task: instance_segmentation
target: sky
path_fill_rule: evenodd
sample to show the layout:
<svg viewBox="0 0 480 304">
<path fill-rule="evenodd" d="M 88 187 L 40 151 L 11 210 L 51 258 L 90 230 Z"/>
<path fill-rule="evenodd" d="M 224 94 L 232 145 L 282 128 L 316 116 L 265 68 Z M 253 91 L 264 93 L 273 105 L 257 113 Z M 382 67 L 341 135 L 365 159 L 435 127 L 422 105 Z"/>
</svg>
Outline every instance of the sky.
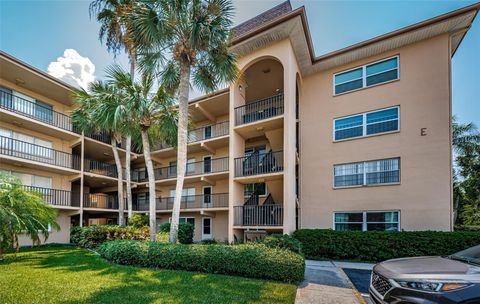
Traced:
<svg viewBox="0 0 480 304">
<path fill-rule="evenodd" d="M 106 48 L 98 39 L 99 24 L 89 16 L 88 8 L 90 1 L 74 0 L 0 0 L 0 49 L 34 66 L 68 82 L 83 86 L 96 79 L 103 79 L 105 67 L 115 62 L 127 67 L 128 61 L 126 56 L 122 54 L 115 57 L 107 52 Z M 476 1 L 331 1 L 309 0 L 299 1 L 291 0 L 293 8 L 305 6 L 316 57 L 359 42 L 474 3 Z M 472 26 L 452 60 L 452 92 L 453 112 L 461 122 L 473 122 L 480 127 L 480 77 L 477 73 L 480 69 L 480 16 L 477 17 Z M 234 24 L 238 24 L 282 2 L 273 0 L 234 0 L 235 10 Z M 190 97 L 195 97 L 199 92 L 193 92 Z"/>
</svg>

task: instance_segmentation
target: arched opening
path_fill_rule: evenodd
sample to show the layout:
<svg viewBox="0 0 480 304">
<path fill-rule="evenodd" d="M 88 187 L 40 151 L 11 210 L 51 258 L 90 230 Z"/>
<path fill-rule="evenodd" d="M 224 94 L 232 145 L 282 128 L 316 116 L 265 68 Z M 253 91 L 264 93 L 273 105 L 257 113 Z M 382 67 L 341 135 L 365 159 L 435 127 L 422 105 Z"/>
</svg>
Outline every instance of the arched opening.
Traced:
<svg viewBox="0 0 480 304">
<path fill-rule="evenodd" d="M 273 96 L 283 93 L 284 88 L 283 79 L 283 67 L 279 61 L 270 58 L 268 59 L 264 59 L 255 63 L 246 69 L 244 73 L 245 91 L 245 103 L 247 104 Z"/>
</svg>

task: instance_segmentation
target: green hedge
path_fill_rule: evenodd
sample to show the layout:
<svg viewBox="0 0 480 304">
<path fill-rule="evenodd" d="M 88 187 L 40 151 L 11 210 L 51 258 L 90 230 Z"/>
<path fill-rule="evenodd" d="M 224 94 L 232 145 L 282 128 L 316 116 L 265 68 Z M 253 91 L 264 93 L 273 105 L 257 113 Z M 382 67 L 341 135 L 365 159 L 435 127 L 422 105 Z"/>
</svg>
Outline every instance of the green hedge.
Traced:
<svg viewBox="0 0 480 304">
<path fill-rule="evenodd" d="M 320 259 L 347 260 L 371 262 L 377 262 L 389 259 L 395 258 L 415 256 L 440 256 L 452 254 L 470 247 L 480 244 L 480 232 L 469 232 L 465 231 L 453 232 L 438 232 L 430 231 L 408 232 L 395 232 L 373 231 L 366 232 L 356 231 L 340 231 L 313 229 L 303 229 L 295 231 L 293 236 L 302 243 L 302 251 L 307 259 Z"/>
<path fill-rule="evenodd" d="M 103 258 L 115 263 L 153 268 L 170 269 L 220 274 L 276 280 L 286 282 L 300 282 L 304 276 L 304 261 L 303 257 L 290 251 L 267 247 L 261 244 L 223 245 L 193 245 L 171 244 L 131 241 L 110 241 L 99 246 L 98 251 Z"/>
<path fill-rule="evenodd" d="M 76 226 L 71 229 L 70 239 L 72 243 L 81 247 L 93 249 L 94 248 L 106 241 L 113 240 L 149 240 L 149 227 L 137 228 L 130 226 L 114 226 L 102 225 L 100 226 L 90 226 L 82 227 Z"/>
<path fill-rule="evenodd" d="M 273 234 L 266 236 L 264 239 L 260 241 L 262 243 L 268 247 L 273 248 L 285 249 L 300 254 L 302 253 L 301 246 L 302 245 L 300 241 L 289 235 L 285 234 L 286 235 L 278 234 Z"/>
</svg>

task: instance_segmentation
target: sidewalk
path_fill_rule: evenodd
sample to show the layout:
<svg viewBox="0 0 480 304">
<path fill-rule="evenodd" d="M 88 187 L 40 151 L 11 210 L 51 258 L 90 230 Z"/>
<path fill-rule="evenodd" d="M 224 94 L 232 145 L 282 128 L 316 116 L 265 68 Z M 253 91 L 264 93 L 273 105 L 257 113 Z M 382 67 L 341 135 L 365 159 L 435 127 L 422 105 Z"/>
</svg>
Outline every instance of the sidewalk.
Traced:
<svg viewBox="0 0 480 304">
<path fill-rule="evenodd" d="M 306 260 L 305 280 L 298 286 L 295 304 L 311 304 L 315 303 L 322 304 L 355 304 L 366 303 L 362 297 L 353 287 L 347 277 L 340 268 L 365 269 L 372 270 L 373 264 L 343 262 L 321 261 Z"/>
</svg>

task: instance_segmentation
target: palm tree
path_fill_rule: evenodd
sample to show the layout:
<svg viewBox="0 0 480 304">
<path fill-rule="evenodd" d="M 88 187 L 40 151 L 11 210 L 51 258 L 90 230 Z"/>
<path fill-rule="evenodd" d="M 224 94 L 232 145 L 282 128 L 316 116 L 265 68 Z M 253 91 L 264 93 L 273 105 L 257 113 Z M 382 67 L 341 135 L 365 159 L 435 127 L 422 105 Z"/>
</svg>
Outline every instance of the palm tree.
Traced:
<svg viewBox="0 0 480 304">
<path fill-rule="evenodd" d="M 130 33 L 132 11 L 137 2 L 134 0 L 96 0 L 91 3 L 89 8 L 90 12 L 90 16 L 95 15 L 97 20 L 101 25 L 99 33 L 99 39 L 106 42 L 107 50 L 115 55 L 119 53 L 122 48 L 124 48 L 129 57 L 130 63 L 130 75 L 133 82 L 137 59 L 137 51 Z M 130 134 L 126 135 L 126 148 L 125 171 L 126 178 L 128 218 L 133 215 L 132 204 L 131 177 L 131 154 L 132 138 Z"/>
<path fill-rule="evenodd" d="M 145 0 L 135 9 L 132 29 L 135 33 L 139 47 L 139 66 L 145 70 L 160 67 L 162 82 L 168 90 L 177 91 L 179 113 L 177 143 L 177 179 L 170 234 L 170 242 L 176 243 L 177 239 L 181 197 L 186 168 L 188 121 L 188 103 L 189 91 L 191 83 L 203 91 L 212 92 L 220 85 L 230 83 L 236 79 L 238 72 L 235 55 L 228 48 L 231 38 L 233 7 L 231 0 L 159 0 L 155 1 Z"/>
<path fill-rule="evenodd" d="M 44 235 L 46 241 L 52 228 L 59 230 L 60 228 L 56 221 L 57 215 L 57 210 L 48 205 L 44 202 L 42 194 L 34 191 L 30 191 L 23 187 L 20 180 L 10 175 L 4 175 L 0 174 L 0 258 L 7 247 L 15 246 L 17 253 L 19 248 L 18 234 L 28 234 L 34 243 L 40 243 L 40 232 Z"/>
<path fill-rule="evenodd" d="M 161 87 L 155 88 L 155 79 L 152 74 L 144 73 L 139 81 L 133 81 L 130 74 L 117 65 L 107 67 L 105 83 L 97 89 L 95 99 L 101 101 L 100 105 L 95 105 L 94 121 L 110 122 L 118 128 L 122 127 L 130 129 L 130 134 L 141 133 L 141 146 L 143 147 L 145 163 L 148 175 L 150 231 L 150 239 L 155 242 L 156 236 L 156 192 L 155 177 L 152 160 L 150 154 L 150 145 L 153 140 L 161 140 L 173 146 L 177 145 L 175 139 L 177 128 L 178 113 L 174 106 L 174 99 Z M 123 133 L 127 130 L 118 129 Z"/>
<path fill-rule="evenodd" d="M 469 123 L 463 124 L 458 122 L 457 118 L 454 115 L 452 118 L 452 144 L 454 151 L 460 154 L 465 154 L 465 150 L 466 151 L 470 149 L 474 149 L 480 145 L 480 133 L 474 123 Z"/>
<path fill-rule="evenodd" d="M 117 170 L 117 183 L 119 207 L 119 225 L 124 225 L 124 205 L 123 182 L 123 170 L 118 150 L 118 145 L 122 140 L 122 134 L 126 133 L 128 129 L 125 124 L 128 120 L 128 113 L 120 107 L 115 111 L 109 112 L 103 111 L 105 103 L 115 101 L 118 95 L 116 88 L 100 81 L 96 81 L 89 85 L 89 92 L 82 89 L 74 92 L 73 97 L 78 106 L 72 113 L 72 119 L 76 126 L 82 131 L 86 133 L 95 133 L 102 130 L 111 133 L 111 146 Z"/>
</svg>

